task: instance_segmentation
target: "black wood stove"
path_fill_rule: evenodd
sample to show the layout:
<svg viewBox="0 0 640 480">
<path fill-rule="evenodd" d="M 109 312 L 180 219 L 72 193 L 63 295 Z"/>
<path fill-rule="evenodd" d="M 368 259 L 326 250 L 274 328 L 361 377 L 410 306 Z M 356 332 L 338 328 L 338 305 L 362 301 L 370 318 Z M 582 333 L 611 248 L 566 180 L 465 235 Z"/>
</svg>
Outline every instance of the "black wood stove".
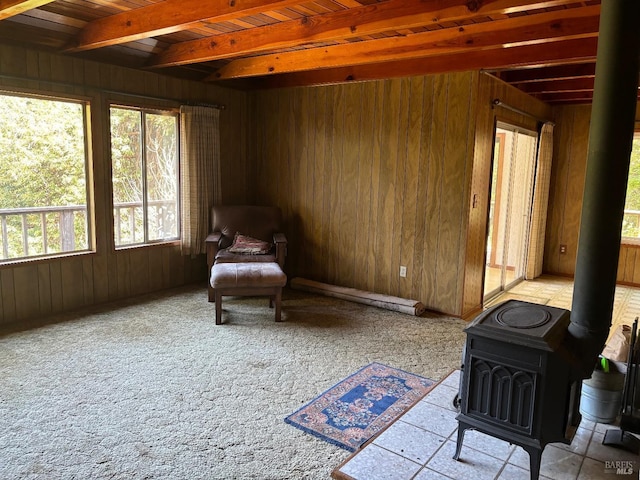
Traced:
<svg viewBox="0 0 640 480">
<path fill-rule="evenodd" d="M 482 313 L 465 329 L 467 336 L 464 352 L 459 396 L 460 412 L 457 417 L 459 424 L 455 460 L 460 456 L 465 430 L 474 429 L 520 446 L 529 453 L 531 480 L 539 477 L 541 455 L 546 444 L 553 442 L 571 443 L 581 419 L 579 409 L 581 379 L 574 369 L 564 341 L 570 319 L 570 311 L 521 301 L 509 300 Z"/>
</svg>

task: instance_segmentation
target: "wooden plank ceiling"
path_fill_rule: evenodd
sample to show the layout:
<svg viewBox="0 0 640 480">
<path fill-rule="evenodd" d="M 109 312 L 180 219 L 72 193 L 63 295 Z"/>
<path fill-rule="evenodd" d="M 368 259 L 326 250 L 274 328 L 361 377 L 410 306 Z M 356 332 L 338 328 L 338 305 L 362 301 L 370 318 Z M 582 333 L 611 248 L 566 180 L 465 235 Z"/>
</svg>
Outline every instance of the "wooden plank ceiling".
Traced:
<svg viewBox="0 0 640 480">
<path fill-rule="evenodd" d="M 600 5 L 600 1 L 549 0 L 319 0 L 304 2 L 294 0 L 0 0 L 0 42 L 37 47 L 69 55 L 247 89 L 321 84 L 480 69 L 488 71 L 537 98 L 553 104 L 590 102 L 592 96 Z"/>
</svg>

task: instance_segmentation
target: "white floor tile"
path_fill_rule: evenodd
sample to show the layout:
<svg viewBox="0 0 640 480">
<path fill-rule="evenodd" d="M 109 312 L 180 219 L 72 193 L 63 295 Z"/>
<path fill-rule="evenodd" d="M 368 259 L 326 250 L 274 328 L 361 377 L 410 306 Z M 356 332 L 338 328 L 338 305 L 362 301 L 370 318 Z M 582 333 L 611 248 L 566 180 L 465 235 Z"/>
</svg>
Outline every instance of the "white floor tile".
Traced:
<svg viewBox="0 0 640 480">
<path fill-rule="evenodd" d="M 592 431 L 579 427 L 570 445 L 565 444 L 561 443 L 554 443 L 550 445 L 552 445 L 565 450 L 579 454 L 584 456 L 586 452 L 593 433 Z"/>
<path fill-rule="evenodd" d="M 414 406 L 401 417 L 403 421 L 437 434 L 443 437 L 449 437 L 457 427 L 458 423 L 455 419 L 456 415 L 453 411 L 428 403 L 423 399 Z"/>
<path fill-rule="evenodd" d="M 604 463 L 599 461 L 588 458 L 585 458 L 579 474 L 576 480 L 612 480 L 616 478 L 616 476 L 606 472 L 605 469 Z"/>
<path fill-rule="evenodd" d="M 467 447 L 463 447 L 459 461 L 454 460 L 453 456 L 455 452 L 456 442 L 449 440 L 435 455 L 427 464 L 427 467 L 444 475 L 454 479 L 493 480 L 500 471 L 505 462 Z"/>
<path fill-rule="evenodd" d="M 457 413 L 457 408 L 453 406 L 453 401 L 458 392 L 458 388 L 453 388 L 446 385 L 440 384 L 424 397 L 423 401 L 439 406 Z"/>
<path fill-rule="evenodd" d="M 530 480 L 530 474 L 528 470 L 515 466 L 516 465 L 506 464 L 503 470 L 497 480 Z M 540 475 L 538 480 L 545 480 L 549 478 Z"/>
<path fill-rule="evenodd" d="M 463 446 L 471 448 L 502 460 L 507 460 L 515 448 L 515 446 L 510 444 L 507 442 L 474 430 L 466 430 L 464 435 Z M 455 435 L 452 439 L 456 439 Z"/>
<path fill-rule="evenodd" d="M 540 474 L 558 480 L 575 480 L 581 467 L 583 456 L 558 448 L 552 445 L 547 445 L 543 451 L 540 469 Z M 509 460 L 509 463 L 520 467 L 529 470 L 530 462 L 529 454 L 521 447 L 517 447 L 515 451 Z"/>
<path fill-rule="evenodd" d="M 349 476 L 356 480 L 410 480 L 422 467 L 418 464 L 384 449 L 374 444 L 370 444 L 362 450 L 341 468 L 340 472 Z"/>
<path fill-rule="evenodd" d="M 603 462 L 608 461 L 625 460 L 639 461 L 640 457 L 628 451 L 611 446 L 602 444 L 604 434 L 596 431 L 593 435 L 586 454 L 587 457 Z"/>
<path fill-rule="evenodd" d="M 445 385 L 454 388 L 458 391 L 459 385 L 461 372 L 460 370 L 456 370 L 453 372 L 444 379 L 442 380 L 441 385 Z"/>
<path fill-rule="evenodd" d="M 413 480 L 451 480 L 450 477 L 445 476 L 426 467 L 425 467 L 415 476 Z"/>
<path fill-rule="evenodd" d="M 596 423 L 592 421 L 582 418 L 579 427 L 580 428 L 588 430 L 594 430 Z"/>
<path fill-rule="evenodd" d="M 396 421 L 393 425 L 388 428 L 374 440 L 375 444 L 422 465 L 424 465 L 442 445 L 446 439 L 420 428 L 402 421 Z"/>
<path fill-rule="evenodd" d="M 596 423 L 594 428 L 595 432 L 602 433 L 602 434 L 606 433 L 607 430 L 612 429 L 616 429 L 618 428 L 618 424 L 612 424 Z"/>
</svg>

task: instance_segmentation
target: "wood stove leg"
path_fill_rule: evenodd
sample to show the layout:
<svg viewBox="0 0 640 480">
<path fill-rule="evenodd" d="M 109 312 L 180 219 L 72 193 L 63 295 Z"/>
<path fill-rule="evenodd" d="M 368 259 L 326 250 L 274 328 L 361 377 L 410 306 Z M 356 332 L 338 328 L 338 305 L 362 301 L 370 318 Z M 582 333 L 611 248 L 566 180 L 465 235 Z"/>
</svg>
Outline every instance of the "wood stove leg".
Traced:
<svg viewBox="0 0 640 480">
<path fill-rule="evenodd" d="M 542 450 L 534 448 L 530 448 L 522 447 L 529 453 L 530 459 L 530 480 L 538 480 L 539 478 Z"/>
<path fill-rule="evenodd" d="M 460 456 L 461 450 L 463 443 L 463 441 L 465 430 L 469 427 L 459 422 L 457 437 L 456 449 L 455 453 L 453 457 L 454 460 L 458 460 Z"/>
</svg>

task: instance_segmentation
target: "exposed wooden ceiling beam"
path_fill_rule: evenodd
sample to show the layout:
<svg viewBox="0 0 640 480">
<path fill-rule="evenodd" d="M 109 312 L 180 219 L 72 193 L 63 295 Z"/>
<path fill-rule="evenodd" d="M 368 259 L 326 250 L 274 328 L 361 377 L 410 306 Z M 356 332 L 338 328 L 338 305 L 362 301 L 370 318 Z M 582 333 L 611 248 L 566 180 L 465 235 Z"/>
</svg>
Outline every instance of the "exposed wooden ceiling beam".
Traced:
<svg viewBox="0 0 640 480">
<path fill-rule="evenodd" d="M 575 79 L 552 80 L 540 82 L 534 82 L 521 85 L 517 87 L 523 91 L 530 94 L 540 94 L 564 92 L 592 92 L 594 85 L 594 78 L 573 78 Z"/>
<path fill-rule="evenodd" d="M 593 78 L 595 75 L 595 63 L 589 63 L 566 65 L 549 67 L 541 69 L 526 69 L 498 72 L 497 76 L 505 82 L 519 85 L 534 82 L 564 79 L 581 78 Z"/>
<path fill-rule="evenodd" d="M 0 0 L 0 20 L 2 20 L 25 12 L 34 9 L 52 2 L 54 0 Z"/>
<path fill-rule="evenodd" d="M 343 83 L 357 81 L 365 81 L 389 78 L 436 74 L 451 72 L 524 66 L 545 67 L 561 63 L 595 61 L 597 48 L 597 38 L 589 38 L 560 41 L 552 43 L 490 49 L 477 52 L 464 52 L 451 55 L 434 56 L 423 60 L 401 60 L 382 63 L 276 75 L 260 78 L 244 79 L 243 88 L 278 88 Z"/>
<path fill-rule="evenodd" d="M 370 35 L 387 31 L 414 28 L 438 23 L 451 22 L 471 17 L 497 15 L 575 3 L 575 0 L 533 1 L 526 3 L 521 0 L 487 0 L 483 2 L 471 3 L 467 0 L 441 0 L 437 2 L 408 2 L 404 0 L 390 0 L 388 1 L 279 23 L 175 44 L 171 46 L 149 64 L 154 67 L 174 66 L 246 55 L 276 49 L 283 49 L 315 42 L 333 41 L 351 37 Z"/>
<path fill-rule="evenodd" d="M 352 65 L 358 65 L 405 59 L 423 58 L 436 55 L 459 53 L 466 51 L 479 51 L 490 48 L 543 43 L 563 39 L 597 37 L 599 22 L 600 5 L 592 6 L 537 14 L 443 29 L 400 37 L 391 37 L 347 44 L 259 56 L 235 60 L 225 66 L 206 80 L 238 78 Z"/>
<path fill-rule="evenodd" d="M 75 44 L 69 47 L 67 51 L 80 51 L 124 43 L 144 38 L 172 33 L 190 28 L 203 21 L 222 22 L 296 4 L 299 0 L 165 0 L 165 1 L 95 20 L 87 24 L 76 38 Z"/>
<path fill-rule="evenodd" d="M 560 92 L 556 93 L 550 93 L 538 95 L 537 94 L 536 98 L 547 103 L 557 104 L 564 103 L 569 103 L 573 104 L 580 103 L 591 103 L 593 98 L 593 92 Z"/>
<path fill-rule="evenodd" d="M 560 92 L 535 95 L 535 98 L 553 104 L 562 104 L 591 103 L 593 98 L 593 91 L 589 92 Z M 638 93 L 637 99 L 640 103 L 640 89 Z"/>
</svg>

